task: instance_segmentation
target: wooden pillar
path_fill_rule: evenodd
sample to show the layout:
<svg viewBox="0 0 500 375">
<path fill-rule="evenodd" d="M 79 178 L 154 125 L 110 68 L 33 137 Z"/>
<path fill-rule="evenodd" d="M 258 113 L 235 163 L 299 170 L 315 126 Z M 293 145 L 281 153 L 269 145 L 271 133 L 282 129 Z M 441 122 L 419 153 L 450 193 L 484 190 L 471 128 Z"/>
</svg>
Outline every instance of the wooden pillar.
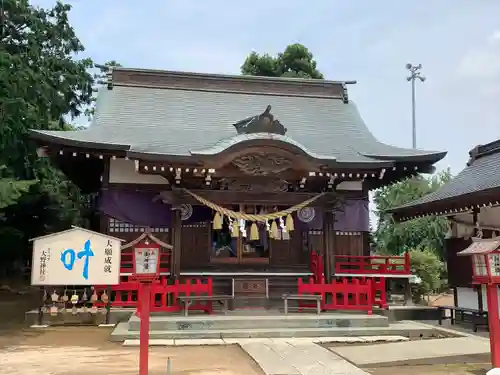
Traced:
<svg viewBox="0 0 500 375">
<path fill-rule="evenodd" d="M 182 228 L 181 209 L 174 209 L 172 212 L 172 219 L 171 232 L 172 230 L 171 236 L 173 249 L 172 250 L 172 256 L 171 263 L 172 261 L 171 270 L 171 277 L 176 279 L 180 276 L 181 260 L 181 234 Z"/>
<path fill-rule="evenodd" d="M 474 228 L 473 237 L 478 237 L 480 233 L 478 232 L 480 232 L 477 226 L 477 222 L 478 223 L 480 209 L 476 207 L 475 206 L 472 210 L 472 214 L 473 224 Z"/>
<path fill-rule="evenodd" d="M 101 233 L 106 234 L 110 234 L 109 229 L 109 217 L 97 209 L 96 210 L 98 217 L 98 228 L 90 228 L 90 229 L 99 231 Z M 110 164 L 110 158 L 108 157 L 103 160 L 104 165 L 103 166 L 103 172 L 101 176 L 101 188 L 98 194 L 101 194 L 102 190 L 108 189 L 109 184 Z M 95 203 L 97 203 L 97 197 Z"/>
<path fill-rule="evenodd" d="M 323 248 L 324 266 L 325 280 L 328 284 L 331 282 L 333 270 L 332 265 L 334 261 L 334 214 L 331 209 L 325 208 L 323 215 Z"/>
<path fill-rule="evenodd" d="M 477 294 L 478 306 L 478 310 L 480 311 L 484 311 L 484 307 L 482 295 L 482 285 L 475 285 L 474 288 Z"/>
</svg>

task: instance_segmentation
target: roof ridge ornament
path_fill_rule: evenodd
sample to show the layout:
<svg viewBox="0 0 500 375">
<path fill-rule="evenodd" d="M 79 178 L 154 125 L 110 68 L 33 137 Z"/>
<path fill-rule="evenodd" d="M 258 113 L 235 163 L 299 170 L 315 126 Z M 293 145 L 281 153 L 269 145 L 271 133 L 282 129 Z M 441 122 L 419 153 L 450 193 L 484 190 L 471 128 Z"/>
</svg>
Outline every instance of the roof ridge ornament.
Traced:
<svg viewBox="0 0 500 375">
<path fill-rule="evenodd" d="M 271 105 L 268 105 L 263 113 L 259 115 L 255 116 L 249 117 L 232 125 L 236 128 L 238 134 L 268 133 L 272 133 L 282 135 L 286 134 L 287 130 L 274 115 L 270 113 L 271 111 Z"/>
<path fill-rule="evenodd" d="M 472 165 L 474 161 L 481 157 L 493 154 L 498 153 L 500 152 L 500 140 L 497 140 L 484 145 L 478 145 L 469 151 L 469 155 L 470 157 L 467 163 L 467 167 L 468 166 Z"/>
<path fill-rule="evenodd" d="M 106 86 L 108 90 L 112 90 L 113 88 L 113 71 L 114 65 L 110 65 L 94 64 L 94 67 L 100 69 L 104 76 L 101 80 L 96 83 L 101 84 L 107 85 Z"/>
</svg>

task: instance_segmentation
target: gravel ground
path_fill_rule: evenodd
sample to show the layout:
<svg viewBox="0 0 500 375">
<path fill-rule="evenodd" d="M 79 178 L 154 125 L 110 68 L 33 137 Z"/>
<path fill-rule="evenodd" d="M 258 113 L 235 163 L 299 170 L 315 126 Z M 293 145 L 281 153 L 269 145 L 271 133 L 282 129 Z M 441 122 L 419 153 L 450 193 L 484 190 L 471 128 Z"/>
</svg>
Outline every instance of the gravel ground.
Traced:
<svg viewBox="0 0 500 375">
<path fill-rule="evenodd" d="M 89 327 L 77 328 L 67 328 L 53 328 L 37 331 L 25 330 L 0 338 L 3 346 L 0 350 L 0 366 L 2 370 L 2 375 L 82 375 L 90 372 L 94 375 L 137 375 L 139 350 L 135 348 L 124 348 L 120 345 L 108 342 L 109 329 Z M 171 357 L 172 369 L 172 375 L 262 375 L 261 371 L 251 358 L 238 346 L 226 346 L 174 347 L 154 348 L 150 349 L 150 375 L 166 375 L 167 358 Z"/>
<path fill-rule="evenodd" d="M 396 366 L 371 369 L 363 369 L 374 375 L 423 375 L 421 374 L 430 375 L 484 375 L 492 366 L 488 363 L 480 363 L 476 364 L 461 364 L 439 365 L 406 366 Z"/>
</svg>

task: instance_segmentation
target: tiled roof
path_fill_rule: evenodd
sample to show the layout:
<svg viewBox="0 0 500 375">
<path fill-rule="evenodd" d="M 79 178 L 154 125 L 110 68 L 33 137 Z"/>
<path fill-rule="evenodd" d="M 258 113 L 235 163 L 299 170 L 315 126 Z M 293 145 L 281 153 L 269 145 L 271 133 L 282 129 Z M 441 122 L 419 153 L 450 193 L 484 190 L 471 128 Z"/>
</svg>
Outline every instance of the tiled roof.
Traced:
<svg viewBox="0 0 500 375">
<path fill-rule="evenodd" d="M 442 205 L 437 206 L 438 202 L 443 204 L 447 201 L 455 201 L 466 196 L 470 199 L 471 195 L 479 195 L 494 189 L 500 189 L 500 139 L 488 144 L 479 146 L 470 151 L 471 158 L 466 167 L 455 177 L 436 191 L 414 201 L 390 210 L 390 212 L 400 215 L 407 213 L 426 213 L 430 214 L 434 213 L 433 209 L 443 210 Z M 500 192 L 497 200 L 500 201 Z"/>
<path fill-rule="evenodd" d="M 492 252 L 496 250 L 500 247 L 500 240 L 496 239 L 475 239 L 467 248 L 457 253 L 458 256 L 470 255 L 487 254 Z"/>
<path fill-rule="evenodd" d="M 446 153 L 425 151 L 393 147 L 380 142 L 371 134 L 353 103 L 344 101 L 339 98 L 281 95 L 170 88 L 159 88 L 115 85 L 112 89 L 101 89 L 98 96 L 95 119 L 87 130 L 67 132 L 51 131 L 32 131 L 34 137 L 57 143 L 105 149 L 109 147 L 122 149 L 136 153 L 187 156 L 197 152 L 206 153 L 220 152 L 240 140 L 233 125 L 243 119 L 262 113 L 266 106 L 271 105 L 273 114 L 289 131 L 278 140 L 294 144 L 315 158 L 345 162 L 374 164 L 399 160 L 418 161 L 433 163 L 443 158 Z M 254 137 L 264 137 L 262 132 Z"/>
</svg>

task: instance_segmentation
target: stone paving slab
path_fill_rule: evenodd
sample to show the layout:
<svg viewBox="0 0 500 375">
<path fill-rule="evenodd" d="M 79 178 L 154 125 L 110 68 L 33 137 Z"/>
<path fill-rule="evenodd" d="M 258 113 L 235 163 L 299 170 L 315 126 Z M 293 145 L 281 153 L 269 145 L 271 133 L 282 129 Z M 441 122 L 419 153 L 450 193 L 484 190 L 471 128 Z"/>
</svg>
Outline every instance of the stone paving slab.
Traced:
<svg viewBox="0 0 500 375">
<path fill-rule="evenodd" d="M 290 364 L 285 361 L 277 352 L 271 349 L 268 345 L 256 343 L 241 344 L 242 349 L 246 351 L 256 362 L 261 368 L 266 375 L 301 375 L 299 371 Z"/>
<path fill-rule="evenodd" d="M 238 344 L 259 365 L 266 375 L 366 375 L 367 373 L 347 361 L 337 354 L 315 343 L 324 338 L 270 338 L 260 339 L 184 339 L 150 340 L 150 346 L 160 346 L 207 345 L 219 345 Z M 125 340 L 123 346 L 139 346 L 140 340 Z M 329 342 L 337 340 L 346 341 L 344 337 L 331 337 Z M 362 338 L 357 338 L 356 343 L 362 343 L 367 342 Z M 354 338 L 350 337 L 346 342 L 352 342 Z"/>
<path fill-rule="evenodd" d="M 267 375 L 272 375 L 285 374 L 290 375 L 294 374 L 303 375 L 366 375 L 367 373 L 347 361 L 336 354 L 314 343 L 308 343 L 301 340 L 295 343 L 289 342 L 285 340 L 273 340 L 268 343 L 251 343 L 240 345 L 257 363 Z"/>
<path fill-rule="evenodd" d="M 226 345 L 226 343 L 221 339 L 175 339 L 173 343 L 177 346 L 190 346 L 209 345 Z"/>
<path fill-rule="evenodd" d="M 373 345 L 366 345 L 361 348 L 354 346 L 343 346 L 330 348 L 330 350 L 336 353 L 359 366 L 373 366 L 385 364 L 402 362 L 417 363 L 422 360 L 426 360 L 431 363 L 434 358 L 442 362 L 443 358 L 479 355 L 490 353 L 490 347 L 489 340 L 481 337 L 468 337 L 438 339 L 422 340 L 405 342 L 385 343 Z"/>
<path fill-rule="evenodd" d="M 150 347 L 155 346 L 173 346 L 174 344 L 174 340 L 170 339 L 159 339 L 157 340 L 149 340 L 149 345 Z M 122 346 L 129 347 L 136 347 L 140 346 L 140 340 L 136 339 L 128 339 L 130 340 L 125 340 L 122 345 Z"/>
<path fill-rule="evenodd" d="M 408 338 L 401 336 L 362 336 L 358 337 L 326 337 L 298 338 L 237 338 L 215 339 L 149 339 L 149 346 L 191 346 L 214 345 L 225 345 L 255 343 L 271 344 L 276 343 L 288 343 L 293 345 L 298 344 L 307 343 L 330 344 L 328 343 L 351 344 L 358 344 L 370 342 L 393 342 L 408 341 Z M 140 346 L 140 339 L 126 339 L 122 345 L 129 347 Z"/>
</svg>

